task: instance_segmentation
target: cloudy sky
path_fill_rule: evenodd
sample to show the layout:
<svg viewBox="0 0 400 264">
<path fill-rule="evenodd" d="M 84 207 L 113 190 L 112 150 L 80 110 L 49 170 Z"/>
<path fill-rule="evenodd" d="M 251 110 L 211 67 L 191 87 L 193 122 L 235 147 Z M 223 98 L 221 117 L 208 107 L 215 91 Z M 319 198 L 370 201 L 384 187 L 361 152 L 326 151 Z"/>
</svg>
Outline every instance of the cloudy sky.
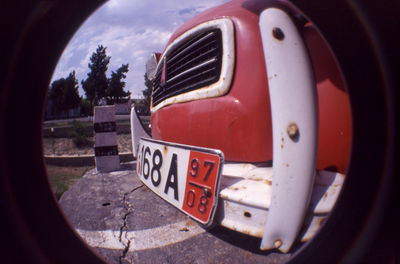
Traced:
<svg viewBox="0 0 400 264">
<path fill-rule="evenodd" d="M 98 45 L 107 46 L 107 53 L 111 58 L 107 74 L 108 76 L 123 64 L 129 63 L 129 72 L 126 79 L 126 90 L 131 91 L 131 97 L 135 98 L 139 96 L 144 88 L 144 75 L 146 62 L 152 52 L 161 52 L 172 33 L 181 25 L 195 15 L 211 7 L 218 5 L 228 0 L 121 0 L 111 0 L 97 10 L 82 26 L 69 43 L 56 67 L 52 80 L 67 77 L 72 70 L 76 70 L 76 75 L 80 85 L 81 80 L 86 79 L 89 70 L 88 65 L 91 54 L 95 51 Z M 81 86 L 79 92 L 84 95 Z"/>
</svg>

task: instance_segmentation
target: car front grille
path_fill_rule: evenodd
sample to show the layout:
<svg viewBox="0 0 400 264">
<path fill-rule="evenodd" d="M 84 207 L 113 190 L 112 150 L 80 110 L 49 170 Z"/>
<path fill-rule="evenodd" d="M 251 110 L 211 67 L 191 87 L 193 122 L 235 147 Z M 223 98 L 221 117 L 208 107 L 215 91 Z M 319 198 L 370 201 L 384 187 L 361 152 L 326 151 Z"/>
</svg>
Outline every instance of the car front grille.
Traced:
<svg viewBox="0 0 400 264">
<path fill-rule="evenodd" d="M 221 70 L 222 58 L 222 36 L 220 28 L 199 33 L 177 45 L 175 48 L 162 58 L 158 66 L 155 78 L 153 82 L 153 107 L 168 98 L 209 85 L 219 80 Z"/>
</svg>

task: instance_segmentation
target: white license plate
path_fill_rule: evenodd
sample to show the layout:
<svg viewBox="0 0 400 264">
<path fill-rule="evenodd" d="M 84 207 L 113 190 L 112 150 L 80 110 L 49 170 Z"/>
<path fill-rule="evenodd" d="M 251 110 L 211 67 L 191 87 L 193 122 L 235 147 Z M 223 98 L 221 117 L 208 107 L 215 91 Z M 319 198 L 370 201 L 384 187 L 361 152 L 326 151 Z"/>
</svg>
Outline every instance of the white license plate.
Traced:
<svg viewBox="0 0 400 264">
<path fill-rule="evenodd" d="M 222 152 L 218 150 L 178 144 L 142 138 L 139 143 L 137 163 L 137 173 L 142 182 L 154 192 L 162 198 L 197 221 L 206 226 L 212 223 L 217 203 L 219 189 L 219 185 L 223 164 L 224 157 Z"/>
</svg>

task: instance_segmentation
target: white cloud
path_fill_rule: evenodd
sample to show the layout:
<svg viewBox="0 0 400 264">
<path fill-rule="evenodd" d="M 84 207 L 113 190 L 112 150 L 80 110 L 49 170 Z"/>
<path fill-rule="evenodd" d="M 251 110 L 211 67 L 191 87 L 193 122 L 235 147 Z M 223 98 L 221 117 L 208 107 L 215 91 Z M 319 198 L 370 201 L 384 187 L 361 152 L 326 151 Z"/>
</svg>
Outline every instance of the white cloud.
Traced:
<svg viewBox="0 0 400 264">
<path fill-rule="evenodd" d="M 160 0 L 111 0 L 95 12 L 84 24 L 75 35 L 65 50 L 57 66 L 53 76 L 53 80 L 65 77 L 74 69 L 79 82 L 87 77 L 89 58 L 99 45 L 107 46 L 107 55 L 111 56 L 108 74 L 122 65 L 128 63 L 130 70 L 126 77 L 127 87 L 135 98 L 144 88 L 144 81 L 145 63 L 152 52 L 161 52 L 173 31 L 193 16 L 206 9 L 221 4 L 227 0 L 210 0 L 206 1 L 188 0 L 170 0 L 166 1 Z M 84 91 L 80 88 L 80 94 L 84 95 Z"/>
</svg>

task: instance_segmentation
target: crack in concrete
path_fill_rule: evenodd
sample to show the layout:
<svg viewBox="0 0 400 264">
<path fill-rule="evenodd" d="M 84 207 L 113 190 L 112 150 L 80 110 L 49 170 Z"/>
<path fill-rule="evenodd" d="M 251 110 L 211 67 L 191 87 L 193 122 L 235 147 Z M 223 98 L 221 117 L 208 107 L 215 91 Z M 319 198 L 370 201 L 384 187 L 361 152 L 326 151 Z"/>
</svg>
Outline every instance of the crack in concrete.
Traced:
<svg viewBox="0 0 400 264">
<path fill-rule="evenodd" d="M 119 257 L 119 263 L 122 264 L 122 260 L 126 260 L 126 256 L 129 250 L 131 242 L 131 240 L 127 237 L 128 233 L 127 218 L 133 211 L 132 204 L 130 204 L 127 200 L 127 196 L 131 194 L 145 185 L 143 184 L 123 194 L 123 207 L 122 211 L 123 211 L 127 212 L 122 216 L 123 224 L 120 228 L 119 240 L 120 242 L 124 247 L 124 249 Z M 132 263 L 129 260 L 128 263 Z"/>
</svg>

